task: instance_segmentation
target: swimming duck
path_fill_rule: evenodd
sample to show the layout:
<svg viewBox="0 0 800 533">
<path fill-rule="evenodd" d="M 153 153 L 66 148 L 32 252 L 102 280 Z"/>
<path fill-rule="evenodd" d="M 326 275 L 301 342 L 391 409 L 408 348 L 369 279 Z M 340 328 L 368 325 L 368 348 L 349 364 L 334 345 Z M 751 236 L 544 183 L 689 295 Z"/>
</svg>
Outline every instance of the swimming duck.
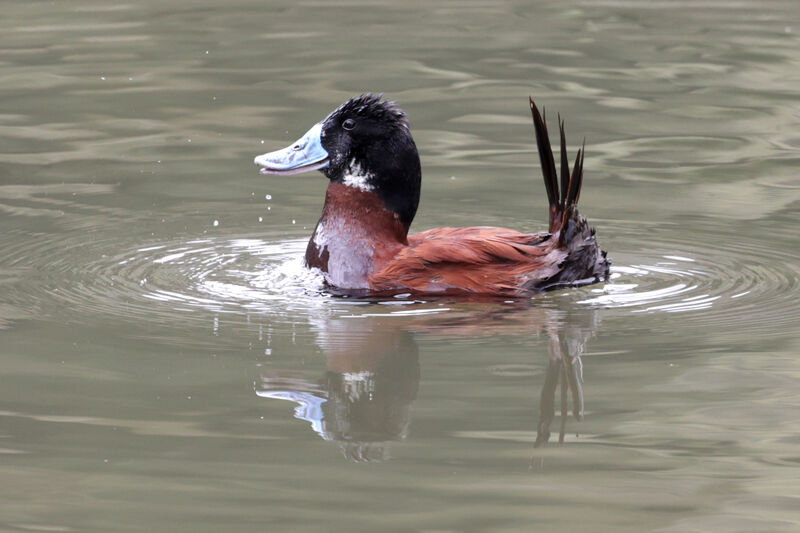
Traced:
<svg viewBox="0 0 800 533">
<path fill-rule="evenodd" d="M 406 113 L 394 102 L 370 93 L 346 101 L 289 147 L 255 157 L 261 174 L 286 175 L 318 170 L 329 179 L 324 206 L 304 256 L 307 267 L 321 269 L 327 284 L 339 292 L 373 295 L 397 294 L 523 296 L 556 288 L 597 282 L 608 278 L 609 262 L 595 240 L 595 232 L 578 212 L 577 205 L 583 179 L 584 148 L 578 151 L 571 174 L 566 151 L 563 121 L 558 120 L 561 139 L 561 190 L 545 121 L 532 99 L 528 99 L 549 203 L 549 231 L 531 234 L 498 227 L 437 228 L 408 235 L 420 199 L 421 169 L 417 148 L 411 135 Z"/>
</svg>

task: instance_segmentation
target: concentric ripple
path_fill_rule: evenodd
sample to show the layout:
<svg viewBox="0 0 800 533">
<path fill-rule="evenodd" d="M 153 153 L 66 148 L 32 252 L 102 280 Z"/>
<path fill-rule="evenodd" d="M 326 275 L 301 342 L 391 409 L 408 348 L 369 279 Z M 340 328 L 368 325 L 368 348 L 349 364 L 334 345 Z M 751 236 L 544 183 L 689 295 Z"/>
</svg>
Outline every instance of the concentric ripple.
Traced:
<svg viewBox="0 0 800 533">
<path fill-rule="evenodd" d="M 306 243 L 305 239 L 203 238 L 167 243 L 156 242 L 128 250 L 119 250 L 119 241 L 98 239 L 77 243 L 69 239 L 57 241 L 51 235 L 16 240 L 17 245 L 7 250 L 4 260 L 11 278 L 6 283 L 6 299 L 12 304 L 46 315 L 61 309 L 71 309 L 70 320 L 91 319 L 92 314 L 155 322 L 193 320 L 199 310 L 226 313 L 266 312 L 277 308 L 286 314 L 296 307 L 307 308 L 325 300 L 320 274 L 302 267 L 302 257 Z M 46 259 L 46 263 L 35 265 L 28 264 L 32 258 Z"/>
<path fill-rule="evenodd" d="M 696 241 L 676 240 L 662 234 L 642 246 L 643 251 L 635 254 L 615 252 L 610 282 L 601 287 L 590 287 L 586 296 L 579 299 L 579 303 L 600 307 L 626 309 L 634 313 L 692 313 L 692 325 L 700 327 L 777 328 L 796 323 L 800 314 L 796 301 L 800 280 L 800 264 L 791 247 L 776 249 L 761 241 L 746 240 L 710 229 L 707 233 L 691 236 Z M 635 236 L 630 236 L 626 248 L 637 242 Z"/>
<path fill-rule="evenodd" d="M 305 269 L 301 263 L 307 237 L 278 235 L 226 237 L 220 236 L 162 242 L 155 240 L 130 247 L 112 238 L 88 238 L 78 233 L 59 238 L 49 233 L 30 236 L 13 235 L 2 262 L 4 305 L 26 311 L 27 316 L 47 315 L 67 310 L 71 320 L 91 320 L 97 314 L 145 322 L 178 324 L 198 318 L 208 319 L 197 311 L 234 314 L 295 315 L 313 314 L 323 306 L 338 305 L 324 292 L 320 273 Z M 792 250 L 772 250 L 753 242 L 730 240 L 708 233 L 689 243 L 663 235 L 644 243 L 631 228 L 622 225 L 605 231 L 615 236 L 609 246 L 613 264 L 611 279 L 606 283 L 539 296 L 543 305 L 583 305 L 634 313 L 692 313 L 692 325 L 765 328 L 786 326 L 799 318 L 795 300 L 800 278 L 800 268 Z M 426 303 L 408 299 L 407 304 L 418 304 L 422 313 Z"/>
</svg>

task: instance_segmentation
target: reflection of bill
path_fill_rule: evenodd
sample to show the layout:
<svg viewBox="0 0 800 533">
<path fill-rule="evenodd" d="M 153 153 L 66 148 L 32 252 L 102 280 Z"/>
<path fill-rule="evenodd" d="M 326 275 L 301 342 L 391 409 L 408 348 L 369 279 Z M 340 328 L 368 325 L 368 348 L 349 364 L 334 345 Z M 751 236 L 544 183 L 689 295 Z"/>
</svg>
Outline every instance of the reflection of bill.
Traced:
<svg viewBox="0 0 800 533">
<path fill-rule="evenodd" d="M 411 333 L 402 327 L 392 326 L 393 320 L 382 321 L 367 317 L 363 318 L 333 319 L 318 325 L 318 339 L 326 355 L 328 370 L 319 382 L 262 374 L 260 382 L 256 386 L 256 393 L 263 397 L 291 400 L 297 403 L 295 417 L 309 422 L 316 433 L 326 440 L 339 442 L 346 457 L 353 461 L 382 461 L 389 458 L 389 442 L 406 438 L 410 421 L 410 408 L 417 395 L 420 377 L 418 348 Z"/>
<path fill-rule="evenodd" d="M 279 371 L 262 372 L 255 391 L 261 397 L 288 400 L 295 403 L 294 417 L 309 422 L 316 433 L 326 440 L 338 442 L 345 456 L 351 461 L 381 461 L 389 459 L 389 442 L 405 439 L 409 429 L 411 407 L 417 395 L 420 378 L 419 352 L 413 334 L 426 333 L 442 336 L 485 336 L 497 334 L 533 334 L 544 331 L 549 337 L 547 371 L 541 393 L 540 413 L 535 447 L 542 446 L 550 440 L 550 428 L 555 416 L 556 392 L 560 387 L 561 426 L 558 443 L 563 443 L 570 398 L 574 415 L 579 421 L 583 415 L 582 367 L 580 357 L 597 326 L 597 316 L 594 310 L 564 311 L 537 308 L 509 306 L 475 312 L 423 317 L 379 317 L 371 316 L 335 318 L 314 324 L 318 342 L 325 353 L 328 370 L 320 380 L 314 381 Z"/>
</svg>

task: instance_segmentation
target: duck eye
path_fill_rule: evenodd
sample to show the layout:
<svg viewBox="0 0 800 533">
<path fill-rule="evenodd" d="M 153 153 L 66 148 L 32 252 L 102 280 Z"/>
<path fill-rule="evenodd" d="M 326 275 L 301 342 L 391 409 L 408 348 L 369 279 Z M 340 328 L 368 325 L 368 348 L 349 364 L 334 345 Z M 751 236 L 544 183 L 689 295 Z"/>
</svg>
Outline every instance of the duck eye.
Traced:
<svg viewBox="0 0 800 533">
<path fill-rule="evenodd" d="M 352 119 L 347 119 L 342 123 L 342 127 L 346 130 L 352 130 L 355 126 L 355 121 Z"/>
</svg>

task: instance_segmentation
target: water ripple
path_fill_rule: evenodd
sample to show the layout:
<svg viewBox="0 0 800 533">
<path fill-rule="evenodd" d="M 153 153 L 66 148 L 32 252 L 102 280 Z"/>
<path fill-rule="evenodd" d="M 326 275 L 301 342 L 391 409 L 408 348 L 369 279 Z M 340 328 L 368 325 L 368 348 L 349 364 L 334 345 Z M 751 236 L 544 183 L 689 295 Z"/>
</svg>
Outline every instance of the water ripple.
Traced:
<svg viewBox="0 0 800 533">
<path fill-rule="evenodd" d="M 797 322 L 798 312 L 795 302 L 800 282 L 800 266 L 789 248 L 773 249 L 758 241 L 742 240 L 723 235 L 715 235 L 713 230 L 702 236 L 704 242 L 671 241 L 660 236 L 655 250 L 650 242 L 646 257 L 639 253 L 627 264 L 619 264 L 626 255 L 618 253 L 610 282 L 601 287 L 588 288 L 588 297 L 580 299 L 580 303 L 601 307 L 627 309 L 635 313 L 676 313 L 693 312 L 692 325 L 699 327 L 711 326 L 760 329 L 787 326 Z M 629 245 L 636 242 L 636 238 L 632 236 Z"/>
<path fill-rule="evenodd" d="M 202 311 L 242 315 L 254 313 L 277 317 L 312 315 L 322 309 L 347 304 L 347 313 L 354 309 L 347 301 L 333 300 L 322 289 L 321 275 L 303 268 L 302 259 L 306 239 L 274 235 L 203 238 L 149 243 L 127 249 L 117 237 L 87 241 L 83 233 L 75 232 L 67 238 L 46 234 L 25 237 L 11 235 L 12 241 L 5 249 L 3 283 L 6 307 L 25 309 L 27 314 L 50 314 L 64 308 L 71 309 L 71 320 L 89 319 L 97 314 L 145 322 L 182 324 L 197 319 L 208 319 Z M 704 243 L 671 242 L 668 237 L 658 236 L 657 246 L 642 241 L 635 228 L 622 225 L 603 229 L 636 253 L 626 253 L 611 242 L 612 274 L 608 283 L 537 296 L 541 305 L 583 305 L 634 313 L 691 313 L 691 325 L 765 329 L 787 326 L 799 319 L 795 298 L 800 281 L 800 266 L 790 250 L 769 250 L 755 242 L 734 241 L 703 234 Z M 384 303 L 421 305 L 421 309 L 403 312 L 426 312 L 424 301 L 400 298 Z"/>
</svg>

